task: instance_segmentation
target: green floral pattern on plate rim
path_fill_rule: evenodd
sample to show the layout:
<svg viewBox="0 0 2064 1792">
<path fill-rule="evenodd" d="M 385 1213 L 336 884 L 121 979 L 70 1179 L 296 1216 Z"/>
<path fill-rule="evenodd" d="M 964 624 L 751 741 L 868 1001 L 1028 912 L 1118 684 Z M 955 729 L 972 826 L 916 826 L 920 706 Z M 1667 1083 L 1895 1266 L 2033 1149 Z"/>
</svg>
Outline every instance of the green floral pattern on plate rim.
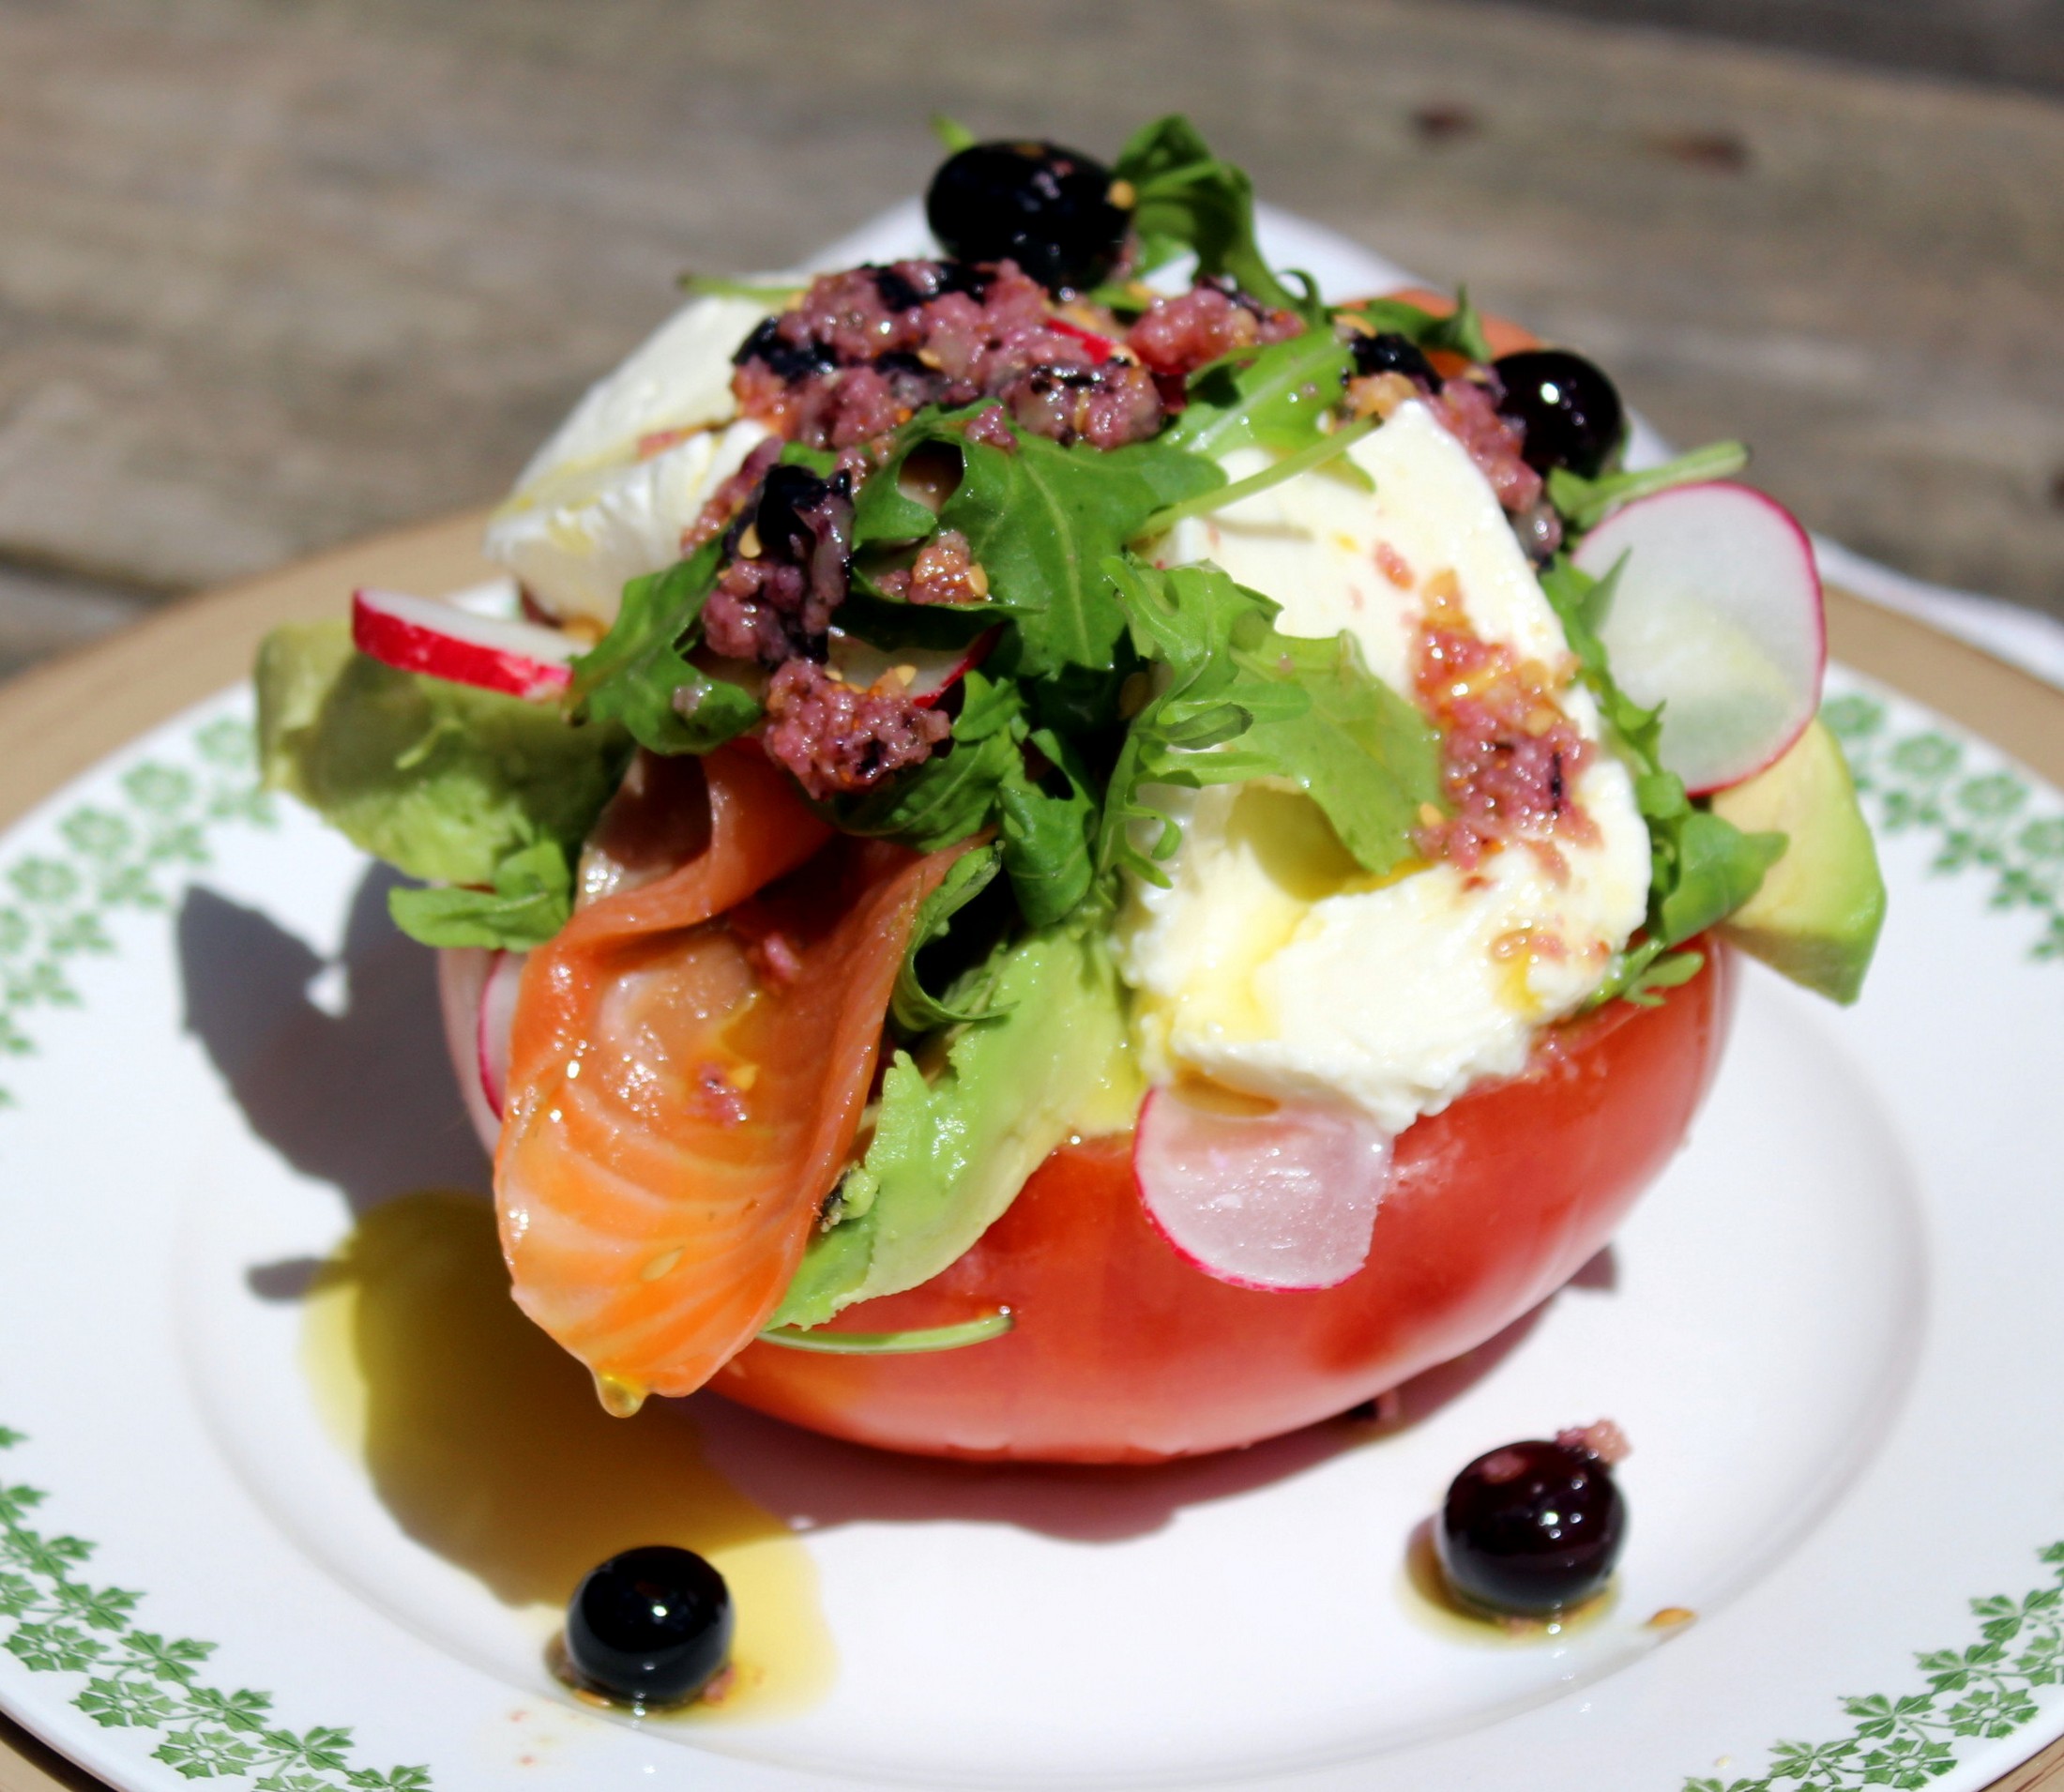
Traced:
<svg viewBox="0 0 2064 1792">
<path fill-rule="evenodd" d="M 349 1766 L 350 1730 L 318 1726 L 300 1733 L 273 1722 L 269 1693 L 208 1686 L 200 1672 L 214 1645 L 142 1630 L 131 1621 L 140 1594 L 74 1578 L 94 1546 L 70 1535 L 45 1536 L 23 1522 L 47 1495 L 0 1479 L 0 1646 L 31 1671 L 84 1676 L 70 1703 L 99 1725 L 159 1734 L 153 1756 L 187 1778 L 245 1777 L 263 1792 L 430 1792 L 426 1767 L 372 1769 Z M 55 822 L 58 844 L 16 858 L 0 876 L 0 1055 L 32 1055 L 36 1011 L 80 1004 L 68 966 L 81 957 L 115 950 L 110 921 L 120 911 L 168 911 L 188 876 L 210 863 L 209 829 L 229 823 L 276 827 L 272 800 L 256 786 L 250 725 L 235 716 L 218 716 L 190 736 L 189 754 L 141 760 Z M 1926 1691 L 1843 1698 L 1852 1732 L 1829 1743 L 1780 1742 L 1758 1779 L 1687 1779 L 1683 1792 L 1774 1792 L 1774 1788 L 1924 1787 L 1957 1767 L 1961 1741 L 2003 1739 L 2037 1717 L 2036 1688 L 2064 1683 L 2064 1541 L 2041 1550 L 2054 1582 L 2022 1596 L 1972 1600 L 1979 1641 L 1916 1655 Z M 1900 733 L 1886 701 L 1848 678 L 1822 712 L 1842 742 L 1878 831 L 1935 837 L 1933 874 L 1981 873 L 1992 878 L 1991 907 L 2032 911 L 2041 923 L 2028 951 L 2035 961 L 2064 961 L 2064 812 L 2041 805 L 2037 783 L 1984 748 L 1937 727 Z M 26 1441 L 0 1426 L 0 1451 Z"/>
</svg>

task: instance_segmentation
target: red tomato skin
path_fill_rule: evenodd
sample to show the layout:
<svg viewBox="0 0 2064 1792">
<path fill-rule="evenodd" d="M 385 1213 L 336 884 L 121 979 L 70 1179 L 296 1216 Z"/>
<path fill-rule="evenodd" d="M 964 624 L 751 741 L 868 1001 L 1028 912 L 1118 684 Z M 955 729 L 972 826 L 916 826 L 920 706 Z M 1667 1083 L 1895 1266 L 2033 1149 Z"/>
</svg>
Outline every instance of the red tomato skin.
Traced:
<svg viewBox="0 0 2064 1792">
<path fill-rule="evenodd" d="M 920 1287 L 848 1308 L 833 1329 L 873 1331 L 952 1324 L 1006 1305 L 1017 1322 L 1006 1337 L 954 1352 L 897 1357 L 824 1356 L 757 1344 L 725 1365 L 709 1386 L 731 1399 L 822 1433 L 890 1450 L 956 1458 L 1143 1463 L 1242 1446 L 1334 1416 L 1482 1343 L 1555 1291 L 1604 1244 L 1632 1202 L 1677 1152 L 1714 1073 L 1732 1011 L 1735 974 L 1724 950 L 1707 940 L 1707 968 L 1652 1009 L 1616 1003 L 1554 1037 L 1522 1077 L 1477 1088 L 1400 1136 L 1393 1180 L 1378 1211 L 1367 1264 L 1332 1289 L 1286 1292 L 1236 1288 L 1182 1262 L 1146 1219 L 1131 1172 L 1129 1134 L 1061 1147 L 1044 1162 L 1003 1217 L 953 1266 Z"/>
</svg>

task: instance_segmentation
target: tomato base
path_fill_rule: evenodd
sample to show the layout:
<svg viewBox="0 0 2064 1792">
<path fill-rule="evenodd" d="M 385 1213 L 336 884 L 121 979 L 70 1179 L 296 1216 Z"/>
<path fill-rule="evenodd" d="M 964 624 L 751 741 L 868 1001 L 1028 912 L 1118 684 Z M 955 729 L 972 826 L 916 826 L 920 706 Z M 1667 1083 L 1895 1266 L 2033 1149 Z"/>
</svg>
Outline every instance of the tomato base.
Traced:
<svg viewBox="0 0 2064 1792">
<path fill-rule="evenodd" d="M 1129 1134 L 1061 1147 L 1040 1167 L 1006 1214 L 952 1267 L 919 1287 L 846 1309 L 829 1329 L 872 1332 L 952 1324 L 1007 1306 L 1016 1320 L 1008 1336 L 952 1353 L 903 1357 L 825 1356 L 756 1344 L 723 1367 L 709 1386 L 736 1402 L 833 1436 L 896 1450 L 957 1458 L 1144 1463 L 1243 1446 L 1334 1416 L 1482 1343 L 1554 1292 L 1605 1243 L 1629 1207 L 1679 1147 L 1716 1068 L 1731 1014 L 1734 977 L 1724 950 L 1704 941 L 1707 967 L 1652 1009 L 1620 1002 L 1549 1035 L 1524 1075 L 1478 1088 L 1403 1133 L 1365 1266 L 1334 1288 L 1283 1293 L 1232 1286 L 1181 1261 L 1147 1220 L 1131 1176 Z"/>
</svg>

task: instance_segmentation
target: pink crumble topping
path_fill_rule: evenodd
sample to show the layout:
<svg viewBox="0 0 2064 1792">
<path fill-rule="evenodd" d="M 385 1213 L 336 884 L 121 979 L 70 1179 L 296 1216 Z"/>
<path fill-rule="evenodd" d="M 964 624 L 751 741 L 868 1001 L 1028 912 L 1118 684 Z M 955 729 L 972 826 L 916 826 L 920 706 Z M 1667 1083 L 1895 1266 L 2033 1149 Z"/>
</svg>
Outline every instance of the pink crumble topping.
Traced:
<svg viewBox="0 0 2064 1792">
<path fill-rule="evenodd" d="M 887 595 L 918 604 L 965 604 L 986 600 L 990 591 L 986 572 L 972 557 L 966 536 L 956 530 L 943 530 L 921 548 L 910 568 L 893 569 L 876 576 L 876 583 Z"/>
<path fill-rule="evenodd" d="M 1631 1447 L 1623 1431 L 1611 1419 L 1602 1419 L 1587 1426 L 1566 1428 L 1556 1432 L 1555 1442 L 1563 1448 L 1586 1452 L 1609 1466 L 1616 1465 L 1631 1453 Z"/>
<path fill-rule="evenodd" d="M 1016 451 L 1017 438 L 1009 426 L 1007 411 L 1003 405 L 993 402 L 977 414 L 965 427 L 964 435 L 966 440 L 993 447 L 1009 454 Z"/>
<path fill-rule="evenodd" d="M 789 770 L 813 797 L 820 799 L 866 790 L 903 767 L 923 761 L 951 733 L 949 718 L 903 695 L 857 689 L 835 680 L 815 661 L 794 658 L 780 666 L 769 684 L 763 746 L 770 758 Z"/>
<path fill-rule="evenodd" d="M 1216 283 L 1201 282 L 1186 294 L 1155 300 L 1128 334 L 1127 343 L 1150 371 L 1178 383 L 1201 366 L 1237 350 L 1270 344 L 1302 334 L 1306 325 L 1294 311 L 1264 308 L 1252 299 Z"/>
<path fill-rule="evenodd" d="M 1542 863 L 1555 875 L 1567 871 L 1547 835 L 1587 844 L 1598 838 L 1596 825 L 1576 801 L 1573 788 L 1595 752 L 1555 699 L 1563 678 L 1539 661 L 1524 659 L 1506 644 L 1485 641 L 1470 626 L 1453 573 L 1444 570 L 1427 584 L 1428 607 L 1416 647 L 1415 684 L 1421 706 L 1442 729 L 1442 786 L 1452 813 L 1428 807 L 1415 834 L 1416 848 L 1429 859 L 1446 858 L 1466 872 L 1510 843 L 1542 846 Z"/>
<path fill-rule="evenodd" d="M 991 268 L 926 261 L 908 261 L 823 276 L 814 281 L 796 307 L 763 325 L 739 352 L 734 387 L 742 410 L 784 436 L 822 448 L 843 448 L 881 436 L 929 402 L 953 407 L 998 396 L 1023 427 L 1062 441 L 1084 440 L 1110 448 L 1157 433 L 1164 416 L 1152 380 L 1129 360 L 1112 355 L 1102 338 L 1051 315 L 1046 291 L 1008 261 Z"/>
<path fill-rule="evenodd" d="M 1491 390 L 1471 379 L 1458 377 L 1445 380 L 1433 403 L 1435 416 L 1461 443 L 1493 488 L 1504 510 L 1515 514 L 1529 510 L 1542 496 L 1542 478 L 1522 457 L 1523 433 L 1497 411 Z"/>
</svg>

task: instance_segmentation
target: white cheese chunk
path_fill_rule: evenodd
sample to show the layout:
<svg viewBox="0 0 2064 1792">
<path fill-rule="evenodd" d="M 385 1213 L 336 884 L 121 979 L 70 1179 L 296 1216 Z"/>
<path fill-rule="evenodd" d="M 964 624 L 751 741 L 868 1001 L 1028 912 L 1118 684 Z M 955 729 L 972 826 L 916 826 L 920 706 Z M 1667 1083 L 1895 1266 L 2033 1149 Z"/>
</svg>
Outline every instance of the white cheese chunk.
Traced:
<svg viewBox="0 0 2064 1792">
<path fill-rule="evenodd" d="M 1119 965 L 1134 991 L 1142 1064 L 1157 1081 L 1194 1074 L 1264 1098 L 1352 1101 L 1392 1131 L 1446 1105 L 1476 1081 L 1522 1069 L 1539 1026 L 1574 1010 L 1594 989 L 1646 910 L 1649 846 L 1626 769 L 1602 749 L 1578 780 L 1574 794 L 1597 830 L 1589 843 L 1558 834 L 1549 854 L 1523 843 L 1490 856 L 1470 874 L 1445 861 L 1376 881 L 1358 870 L 1303 793 L 1253 784 L 1158 793 L 1183 827 L 1167 889 L 1135 881 L 1119 925 Z M 1350 452 L 1375 483 L 1373 494 L 1318 470 L 1174 530 L 1158 557 L 1168 564 L 1206 558 L 1283 605 L 1277 627 L 1302 637 L 1352 632 L 1375 675 L 1406 694 L 1430 579 L 1452 573 L 1469 623 L 1480 635 L 1556 667 L 1569 662 L 1561 630 L 1485 478 L 1423 404 L 1409 402 Z M 1599 737 L 1596 706 L 1573 680 L 1558 692 L 1558 704 L 1586 738 Z M 1267 463 L 1249 449 L 1227 463 L 1236 478 Z"/>
<path fill-rule="evenodd" d="M 563 616 L 583 615 L 605 624 L 614 619 L 626 581 L 671 565 L 680 556 L 680 539 L 713 492 L 769 433 L 758 423 L 738 420 L 731 388 L 732 355 L 768 310 L 757 300 L 707 296 L 691 301 L 615 371 L 595 385 L 532 460 L 489 524 L 485 549 L 547 607 Z"/>
</svg>

